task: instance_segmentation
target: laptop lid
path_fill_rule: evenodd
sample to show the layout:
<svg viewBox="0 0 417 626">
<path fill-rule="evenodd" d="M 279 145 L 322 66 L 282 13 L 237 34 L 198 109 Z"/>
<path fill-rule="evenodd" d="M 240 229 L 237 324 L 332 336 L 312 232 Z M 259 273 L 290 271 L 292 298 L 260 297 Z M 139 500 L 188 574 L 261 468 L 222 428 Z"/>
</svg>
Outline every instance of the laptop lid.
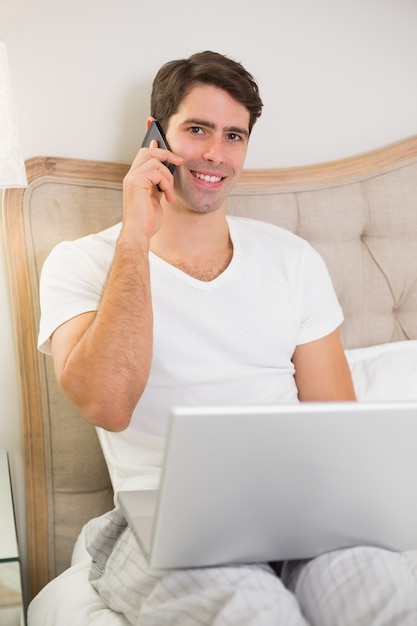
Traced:
<svg viewBox="0 0 417 626">
<path fill-rule="evenodd" d="M 158 568 L 205 566 L 233 562 L 251 562 L 313 557 L 326 551 L 356 545 L 374 545 L 395 550 L 417 548 L 417 500 L 415 496 L 417 481 L 417 403 L 327 403 L 303 403 L 287 406 L 233 407 L 177 407 L 171 411 L 165 456 L 156 510 L 148 527 L 148 543 L 141 535 L 140 524 L 136 524 L 134 509 L 140 507 L 136 517 L 142 517 L 141 492 L 119 493 L 119 500 L 129 522 L 147 554 L 150 566 Z"/>
</svg>

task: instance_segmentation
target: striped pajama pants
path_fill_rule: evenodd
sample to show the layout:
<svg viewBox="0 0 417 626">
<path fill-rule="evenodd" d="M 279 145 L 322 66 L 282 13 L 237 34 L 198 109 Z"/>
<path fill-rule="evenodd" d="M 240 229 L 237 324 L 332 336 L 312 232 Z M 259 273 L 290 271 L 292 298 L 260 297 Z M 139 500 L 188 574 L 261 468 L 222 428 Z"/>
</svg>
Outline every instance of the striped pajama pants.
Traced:
<svg viewBox="0 0 417 626">
<path fill-rule="evenodd" d="M 417 626 L 417 574 L 405 556 L 401 554 L 371 547 L 360 547 L 332 552 L 308 561 L 285 562 L 280 579 L 269 564 L 236 565 L 180 570 L 150 570 L 133 535 L 122 516 L 117 509 L 87 525 L 88 550 L 92 557 L 90 581 L 107 605 L 125 616 L 127 623 L 137 626 L 403 626 Z"/>
</svg>

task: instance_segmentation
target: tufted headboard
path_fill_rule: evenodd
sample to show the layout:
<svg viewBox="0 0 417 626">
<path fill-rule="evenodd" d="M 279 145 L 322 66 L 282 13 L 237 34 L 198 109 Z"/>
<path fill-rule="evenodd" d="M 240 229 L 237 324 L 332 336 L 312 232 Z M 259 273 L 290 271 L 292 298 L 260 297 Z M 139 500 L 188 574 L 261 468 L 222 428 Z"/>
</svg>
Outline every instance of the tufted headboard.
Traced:
<svg viewBox="0 0 417 626">
<path fill-rule="evenodd" d="M 3 217 L 20 374 L 22 418 L 26 471 L 28 551 L 30 596 L 34 595 L 45 583 L 69 565 L 73 543 L 84 522 L 112 507 L 112 490 L 94 429 L 82 420 L 57 387 L 50 358 L 37 353 L 36 340 L 39 317 L 38 290 L 39 274 L 44 260 L 55 243 L 100 230 L 121 219 L 121 183 L 128 165 L 43 157 L 27 161 L 28 186 L 26 190 L 7 190 L 4 195 Z M 413 137 L 360 156 L 331 163 L 296 168 L 245 171 L 229 202 L 229 212 L 274 222 L 299 234 L 319 250 L 328 265 L 345 317 L 342 332 L 345 348 L 351 348 L 417 338 L 417 137 Z"/>
</svg>

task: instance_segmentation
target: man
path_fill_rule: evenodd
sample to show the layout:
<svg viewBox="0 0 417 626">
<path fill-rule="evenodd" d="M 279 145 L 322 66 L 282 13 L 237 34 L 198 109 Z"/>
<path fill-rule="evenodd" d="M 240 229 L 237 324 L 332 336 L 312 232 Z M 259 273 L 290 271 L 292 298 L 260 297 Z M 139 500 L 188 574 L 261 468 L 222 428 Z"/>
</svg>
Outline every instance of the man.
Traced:
<svg viewBox="0 0 417 626">
<path fill-rule="evenodd" d="M 59 384 L 84 417 L 97 427 L 115 490 L 134 486 L 145 489 L 157 486 L 163 451 L 167 410 L 173 404 L 267 404 L 313 400 L 353 400 L 354 392 L 338 329 L 343 318 L 323 262 L 307 243 L 286 231 L 260 222 L 226 217 L 226 202 L 243 169 L 249 137 L 263 106 L 254 79 L 240 64 L 211 51 L 163 65 L 154 81 L 149 122 L 156 118 L 164 129 L 171 151 L 161 149 L 156 142 L 140 150 L 123 182 L 123 224 L 73 243 L 60 244 L 45 265 L 41 287 L 42 318 L 39 341 L 41 349 L 51 351 Z M 162 572 L 150 571 L 118 509 L 87 526 L 87 537 L 92 563 L 89 580 L 111 609 L 123 614 L 131 624 L 286 624 L 412 624 L 417 618 L 417 602 L 409 600 L 417 589 L 400 556 L 377 550 L 342 551 L 307 562 L 285 565 L 284 580 L 295 595 L 287 589 L 268 564 Z M 389 616 L 409 610 L 413 612 L 392 622 L 371 621 L 389 605 Z M 409 594 L 399 592 L 400 586 L 388 570 L 407 581 Z M 383 594 L 376 599 L 368 588 L 382 582 Z M 163 163 L 175 165 L 174 175 Z"/>
</svg>

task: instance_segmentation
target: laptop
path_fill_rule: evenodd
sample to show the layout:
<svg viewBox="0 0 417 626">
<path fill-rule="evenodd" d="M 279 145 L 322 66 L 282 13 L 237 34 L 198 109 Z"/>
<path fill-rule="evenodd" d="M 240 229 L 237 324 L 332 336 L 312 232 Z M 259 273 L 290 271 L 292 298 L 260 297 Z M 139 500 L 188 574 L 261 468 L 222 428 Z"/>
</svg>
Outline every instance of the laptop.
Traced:
<svg viewBox="0 0 417 626">
<path fill-rule="evenodd" d="M 417 402 L 397 403 L 317 402 L 282 406 L 236 407 L 176 407 L 170 413 L 168 434 L 159 491 L 123 491 L 118 493 L 119 503 L 151 567 L 156 568 L 202 567 L 220 564 L 310 558 L 331 550 L 359 545 L 371 545 L 399 551 L 417 548 Z"/>
</svg>

